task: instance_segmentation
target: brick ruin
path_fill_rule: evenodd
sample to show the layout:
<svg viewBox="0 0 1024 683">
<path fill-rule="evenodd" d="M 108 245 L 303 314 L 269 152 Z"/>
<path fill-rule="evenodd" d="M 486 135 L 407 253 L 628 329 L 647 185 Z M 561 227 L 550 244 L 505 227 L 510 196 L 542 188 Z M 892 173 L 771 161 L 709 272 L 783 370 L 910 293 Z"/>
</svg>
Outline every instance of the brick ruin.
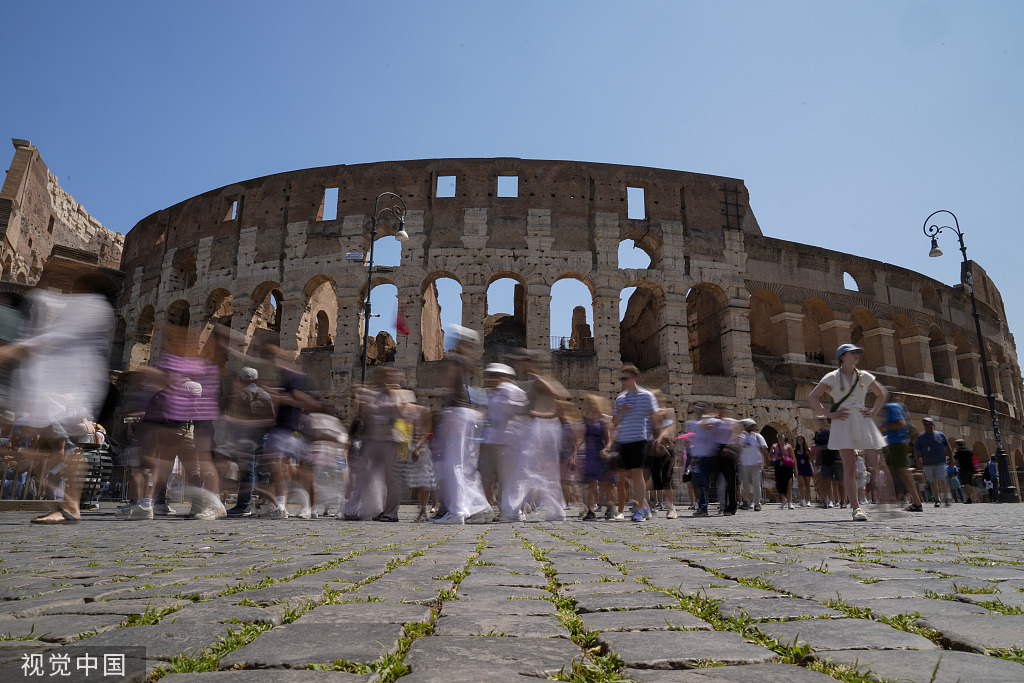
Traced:
<svg viewBox="0 0 1024 683">
<path fill-rule="evenodd" d="M 374 340 L 369 354 L 401 370 L 421 401 L 439 401 L 443 347 L 437 281 L 448 277 L 461 287 L 462 324 L 485 333 L 485 360 L 499 359 L 506 349 L 519 345 L 551 352 L 551 371 L 578 397 L 592 391 L 609 397 L 618 391 L 618 367 L 630 361 L 642 370 L 642 384 L 663 390 L 683 420 L 695 404 L 727 404 L 772 430 L 811 430 L 805 396 L 834 361 L 834 348 L 851 340 L 868 350 L 861 366 L 904 391 L 916 425 L 928 413 L 951 438 L 964 438 L 983 457 L 994 448 L 982 385 L 979 343 L 986 344 L 1007 450 L 1021 467 L 1021 375 L 999 292 L 981 268 L 974 268 L 984 339 L 976 337 L 963 285 L 949 286 L 899 266 L 762 235 L 743 180 L 678 171 L 592 163 L 501 158 L 495 159 L 438 159 L 321 167 L 247 180 L 201 194 L 142 219 L 126 236 L 122 264 L 126 282 L 118 312 L 125 333 L 124 368 L 145 364 L 155 344 L 154 322 L 189 325 L 204 344 L 215 324 L 229 325 L 248 346 L 267 339 L 295 353 L 321 396 L 345 412 L 360 367 L 366 265 L 345 255 L 369 250 L 370 216 L 378 193 L 396 191 L 408 206 L 400 267 L 374 275 L 373 286 L 394 285 L 411 333 L 395 340 L 394 359 Z M 575 312 L 565 350 L 552 341 L 551 288 L 563 279 L 577 279 L 589 290 L 592 325 Z M 487 316 L 487 287 L 502 277 L 517 282 L 512 312 Z M 652 259 L 647 269 L 619 268 L 618 249 L 630 239 Z M 635 288 L 620 324 L 619 301 L 625 288 Z M 378 237 L 394 236 L 397 224 L 381 220 Z M 514 178 L 514 194 L 503 197 L 498 186 Z"/>
</svg>

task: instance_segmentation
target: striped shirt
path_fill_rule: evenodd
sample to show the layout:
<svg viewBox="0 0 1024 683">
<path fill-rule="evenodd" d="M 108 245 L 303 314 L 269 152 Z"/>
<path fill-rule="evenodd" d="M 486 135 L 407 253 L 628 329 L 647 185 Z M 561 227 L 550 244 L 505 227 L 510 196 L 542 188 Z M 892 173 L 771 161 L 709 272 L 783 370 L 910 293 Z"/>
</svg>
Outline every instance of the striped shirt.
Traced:
<svg viewBox="0 0 1024 683">
<path fill-rule="evenodd" d="M 618 424 L 615 439 L 617 443 L 629 443 L 652 440 L 653 436 L 652 418 L 660 409 L 653 393 L 639 386 L 635 392 L 624 391 L 615 399 L 614 416 L 618 416 L 625 406 L 630 406 L 630 410 L 623 412 Z"/>
<path fill-rule="evenodd" d="M 157 367 L 168 373 L 170 382 L 166 396 L 165 419 L 175 421 L 198 421 L 219 419 L 220 414 L 219 405 L 220 373 L 216 365 L 204 358 L 195 356 L 183 356 L 166 352 L 159 360 Z M 185 391 L 182 384 L 189 380 L 199 383 L 202 387 L 202 395 L 197 398 Z"/>
</svg>

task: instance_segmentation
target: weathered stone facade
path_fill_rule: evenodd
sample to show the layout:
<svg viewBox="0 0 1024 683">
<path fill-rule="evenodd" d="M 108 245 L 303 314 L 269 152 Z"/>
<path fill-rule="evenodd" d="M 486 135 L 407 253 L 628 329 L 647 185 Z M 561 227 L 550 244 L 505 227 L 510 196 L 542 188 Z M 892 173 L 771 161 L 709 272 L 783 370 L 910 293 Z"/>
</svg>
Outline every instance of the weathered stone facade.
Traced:
<svg viewBox="0 0 1024 683">
<path fill-rule="evenodd" d="M 26 140 L 13 139 L 15 154 L 0 191 L 0 264 L 3 281 L 33 285 L 38 279 L 57 246 L 79 251 L 78 257 L 103 268 L 119 269 L 125 237 L 106 228 L 85 211 L 84 207 L 60 186 L 55 175 L 48 170 L 36 147 Z"/>
<path fill-rule="evenodd" d="M 762 236 L 742 180 L 684 172 L 615 165 L 503 158 L 497 159 L 442 159 L 314 168 L 245 181 L 199 195 L 142 219 L 127 236 L 122 264 L 127 279 L 119 313 L 128 331 L 124 359 L 128 367 L 148 360 L 155 321 L 171 321 L 192 326 L 204 342 L 216 322 L 228 324 L 249 343 L 264 336 L 297 353 L 322 396 L 344 405 L 359 371 L 366 268 L 345 253 L 368 251 L 370 213 L 380 191 L 396 191 L 408 204 L 401 267 L 374 276 L 374 284 L 394 284 L 411 333 L 398 338 L 395 363 L 423 401 L 439 397 L 441 347 L 435 281 L 443 276 L 456 280 L 462 287 L 462 325 L 485 329 L 487 286 L 506 276 L 520 283 L 513 317 L 530 348 L 549 350 L 551 287 L 562 278 L 576 278 L 591 290 L 594 338 L 572 341 L 576 349 L 552 353 L 552 370 L 577 396 L 592 391 L 611 397 L 618 389 L 618 368 L 624 360 L 638 364 L 645 385 L 663 389 L 684 420 L 692 403 L 728 404 L 776 429 L 810 430 L 806 395 L 827 368 L 813 360 L 819 356 L 831 365 L 837 344 L 852 341 L 868 349 L 862 367 L 907 391 L 914 418 L 931 413 L 950 437 L 963 437 L 983 455 L 995 448 L 983 396 L 978 344 L 963 286 L 950 287 L 895 265 Z M 1013 338 L 1006 326 L 1000 294 L 981 269 L 975 266 L 976 289 L 1007 450 L 1021 462 L 1021 381 Z M 618 268 L 618 247 L 630 238 L 653 259 L 647 269 Z M 497 196 L 501 176 L 518 178 L 517 197 Z M 620 292 L 636 286 L 621 326 L 619 320 Z M 323 205 L 330 188 L 337 188 L 337 219 L 322 220 L 334 207 Z M 642 206 L 627 210 L 628 187 L 642 190 Z M 396 224 L 382 221 L 378 235 L 395 235 Z M 844 274 L 856 280 L 857 290 L 844 288 Z M 454 192 L 439 193 L 439 178 L 448 189 L 454 176 Z"/>
</svg>

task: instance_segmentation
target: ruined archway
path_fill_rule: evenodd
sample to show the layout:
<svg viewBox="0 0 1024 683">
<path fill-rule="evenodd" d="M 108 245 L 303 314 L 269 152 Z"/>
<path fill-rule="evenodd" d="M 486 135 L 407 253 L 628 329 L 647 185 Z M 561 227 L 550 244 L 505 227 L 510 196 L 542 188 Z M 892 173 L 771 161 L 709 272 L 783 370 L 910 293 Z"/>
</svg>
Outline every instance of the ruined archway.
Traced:
<svg viewBox="0 0 1024 683">
<path fill-rule="evenodd" d="M 636 283 L 634 287 L 622 290 L 623 298 L 630 291 L 620 322 L 620 358 L 623 363 L 632 363 L 641 371 L 648 370 L 661 364 L 662 337 L 664 333 L 664 292 L 657 284 L 644 281 Z"/>
<path fill-rule="evenodd" d="M 518 276 L 510 273 L 502 273 L 494 276 L 488 284 L 486 292 L 486 316 L 484 322 L 484 353 L 491 355 L 503 356 L 505 352 L 514 348 L 525 348 L 527 343 L 526 293 L 525 285 Z"/>
<path fill-rule="evenodd" d="M 336 335 L 336 330 L 338 303 L 337 287 L 333 279 L 322 274 L 310 279 L 303 288 L 303 296 L 305 300 L 305 307 L 296 332 L 296 348 L 301 349 L 309 347 L 323 347 L 331 344 Z"/>
<path fill-rule="evenodd" d="M 723 336 L 725 332 L 724 317 L 727 304 L 727 298 L 723 290 L 716 285 L 703 283 L 692 287 L 686 296 L 689 348 L 695 374 L 708 375 L 726 375 L 732 364 L 723 357 Z"/>
<path fill-rule="evenodd" d="M 778 296 L 771 292 L 763 289 L 754 291 L 750 296 L 748 318 L 749 322 L 751 354 L 755 355 L 780 357 L 788 353 L 786 331 L 784 322 L 775 323 L 771 320 L 784 311 L 784 307 Z"/>
<path fill-rule="evenodd" d="M 593 314 L 593 290 L 581 279 L 570 276 L 557 280 L 551 289 L 551 299 L 549 310 L 551 325 L 550 347 L 557 350 L 594 351 Z"/>
<path fill-rule="evenodd" d="M 807 362 L 823 363 L 834 353 L 834 349 L 826 350 L 821 326 L 826 322 L 831 321 L 834 316 L 832 311 L 822 299 L 815 297 L 809 297 L 803 301 L 801 306 L 804 347 Z"/>
<path fill-rule="evenodd" d="M 138 316 L 132 337 L 128 354 L 129 364 L 129 371 L 148 364 L 151 356 L 151 346 L 155 320 L 154 306 L 146 305 Z"/>
<path fill-rule="evenodd" d="M 169 324 L 188 328 L 190 322 L 190 306 L 188 302 L 184 300 L 176 300 L 168 306 L 166 313 L 166 320 Z"/>
<path fill-rule="evenodd" d="M 243 343 L 243 349 L 258 348 L 266 344 L 280 345 L 280 336 L 282 313 L 283 291 L 279 283 L 267 281 L 257 286 L 251 297 L 251 304 L 252 308 Z"/>
<path fill-rule="evenodd" d="M 420 326 L 422 359 L 429 362 L 442 360 L 449 341 L 446 337 L 445 330 L 462 322 L 462 285 L 449 273 L 435 273 L 426 279 L 423 285 L 423 299 L 421 309 Z"/>
</svg>

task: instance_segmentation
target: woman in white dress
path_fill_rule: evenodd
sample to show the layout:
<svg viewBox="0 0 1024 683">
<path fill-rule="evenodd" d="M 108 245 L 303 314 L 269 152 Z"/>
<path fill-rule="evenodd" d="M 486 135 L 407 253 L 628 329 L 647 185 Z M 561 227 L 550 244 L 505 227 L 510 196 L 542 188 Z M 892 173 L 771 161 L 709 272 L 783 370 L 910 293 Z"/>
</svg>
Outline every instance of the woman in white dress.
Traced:
<svg viewBox="0 0 1024 683">
<path fill-rule="evenodd" d="M 880 451 L 885 445 L 884 437 L 873 420 L 886 402 L 888 392 L 870 373 L 858 370 L 857 366 L 864 350 L 852 344 L 842 344 L 837 351 L 840 368 L 827 374 L 811 392 L 808 397 L 808 403 L 817 414 L 825 416 L 832 420 L 828 448 L 840 452 L 844 470 L 844 483 L 847 496 L 854 510 L 853 521 L 866 521 L 867 517 L 860 505 L 856 475 L 856 461 L 857 451 L 862 452 L 868 462 L 877 462 Z M 820 397 L 829 392 L 834 402 L 828 410 L 821 404 Z M 875 401 L 870 409 L 865 407 L 865 399 L 869 391 L 875 394 Z"/>
</svg>

